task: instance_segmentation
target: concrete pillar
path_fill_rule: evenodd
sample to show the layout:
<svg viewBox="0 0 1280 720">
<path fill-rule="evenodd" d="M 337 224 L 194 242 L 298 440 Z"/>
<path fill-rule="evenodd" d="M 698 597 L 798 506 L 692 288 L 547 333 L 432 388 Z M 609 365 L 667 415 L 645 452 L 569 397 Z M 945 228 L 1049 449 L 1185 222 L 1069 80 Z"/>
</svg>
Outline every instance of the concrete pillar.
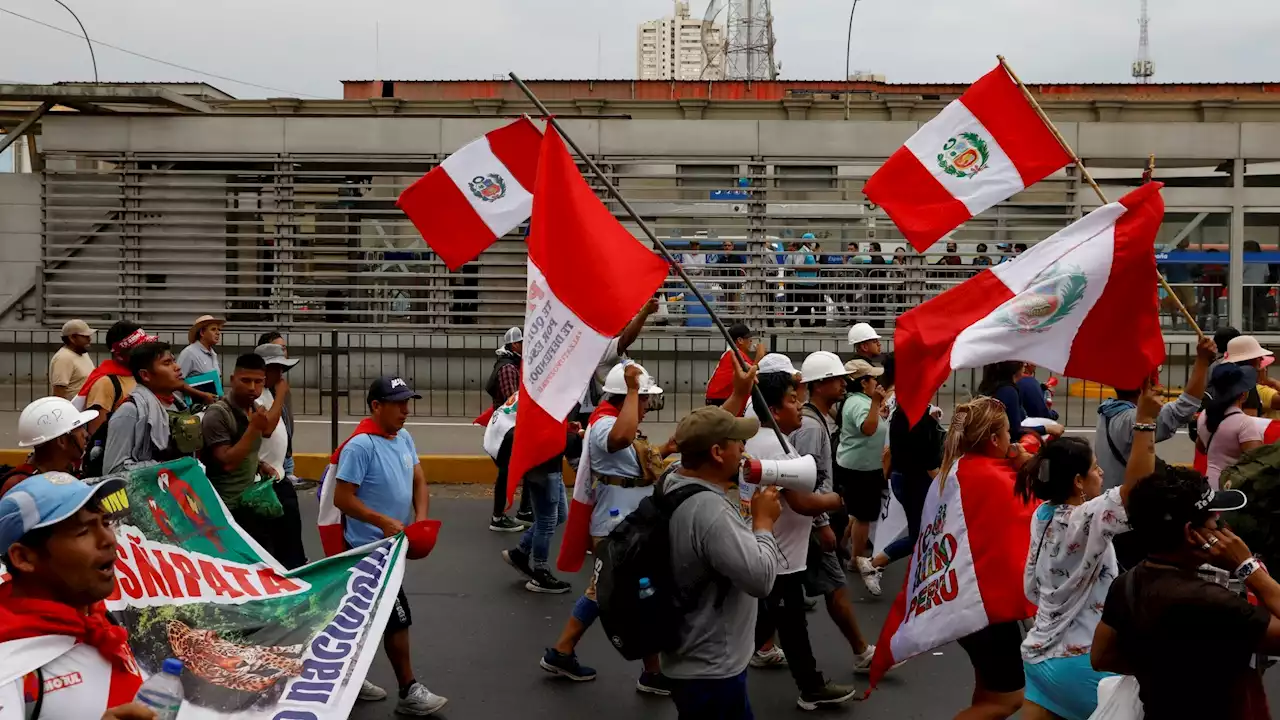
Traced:
<svg viewBox="0 0 1280 720">
<path fill-rule="evenodd" d="M 783 99 L 783 104 L 788 116 L 788 120 L 807 120 L 809 111 L 814 102 L 812 96 L 800 96 Z"/>
<path fill-rule="evenodd" d="M 678 104 L 682 108 L 685 120 L 702 120 L 706 108 L 709 104 L 709 100 L 697 98 L 683 98 L 678 100 Z"/>
<path fill-rule="evenodd" d="M 1095 101 L 1094 105 L 1097 115 L 1098 122 L 1119 122 L 1121 119 L 1121 113 L 1126 104 L 1124 101 Z"/>
<path fill-rule="evenodd" d="M 1202 122 L 1223 122 L 1227 121 L 1227 111 L 1235 104 L 1231 101 L 1227 100 L 1205 100 L 1198 103 L 1200 109 Z"/>
<path fill-rule="evenodd" d="M 402 102 L 400 98 L 380 98 L 371 98 L 369 102 L 377 115 L 386 115 L 398 113 Z"/>
<path fill-rule="evenodd" d="M 276 114 L 296 114 L 297 111 L 301 104 L 301 100 L 294 98 L 272 98 L 267 101 Z"/>
<path fill-rule="evenodd" d="M 1245 159 L 1237 157 L 1232 164 L 1232 203 L 1229 250 L 1228 297 L 1228 316 L 1230 325 L 1243 330 L 1243 311 L 1244 305 L 1243 272 L 1244 268 L 1243 253 L 1245 238 L 1244 173 Z"/>
<path fill-rule="evenodd" d="M 909 121 L 911 118 L 911 113 L 916 104 L 914 100 L 908 99 L 886 98 L 884 102 L 889 112 L 889 121 Z"/>
<path fill-rule="evenodd" d="M 584 115 L 597 116 L 603 113 L 605 101 L 600 99 L 575 99 L 574 103 L 578 108 L 580 115 Z"/>
<path fill-rule="evenodd" d="M 500 98 L 472 98 L 473 105 L 476 109 L 478 115 L 496 115 L 500 113 L 504 101 Z"/>
</svg>

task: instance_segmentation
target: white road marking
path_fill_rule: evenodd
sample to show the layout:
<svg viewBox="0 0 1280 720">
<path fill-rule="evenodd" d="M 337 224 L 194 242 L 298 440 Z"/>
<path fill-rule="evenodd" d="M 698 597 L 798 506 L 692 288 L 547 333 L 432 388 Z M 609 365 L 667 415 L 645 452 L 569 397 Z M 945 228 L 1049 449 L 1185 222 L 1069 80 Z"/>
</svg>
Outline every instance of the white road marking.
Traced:
<svg viewBox="0 0 1280 720">
<path fill-rule="evenodd" d="M 479 427 L 472 423 L 464 422 L 449 423 L 445 422 L 406 422 L 405 426 L 422 427 Z M 329 425 L 330 420 L 313 420 L 295 419 L 295 424 L 306 424 Z M 360 420 L 340 420 L 339 425 L 357 425 Z"/>
</svg>

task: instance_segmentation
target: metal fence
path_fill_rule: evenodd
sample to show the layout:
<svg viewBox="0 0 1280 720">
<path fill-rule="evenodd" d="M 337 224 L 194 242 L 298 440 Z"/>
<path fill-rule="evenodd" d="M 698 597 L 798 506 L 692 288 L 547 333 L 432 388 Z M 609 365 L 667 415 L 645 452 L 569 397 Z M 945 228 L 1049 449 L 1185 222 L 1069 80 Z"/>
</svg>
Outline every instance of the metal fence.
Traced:
<svg viewBox="0 0 1280 720">
<path fill-rule="evenodd" d="M 480 414 L 491 403 L 483 389 L 494 362 L 498 336 L 447 334 L 428 336 L 403 333 L 355 333 L 333 330 L 325 332 L 284 332 L 290 355 L 303 361 L 287 375 L 292 385 L 292 404 L 294 415 L 329 418 L 336 438 L 337 420 L 363 416 L 366 389 L 371 380 L 382 375 L 400 375 L 424 396 L 413 403 L 412 412 L 416 417 L 468 420 Z M 665 391 L 666 405 L 650 417 L 655 422 L 674 422 L 702 403 L 706 384 L 726 346 L 722 339 L 709 333 L 696 337 L 647 333 L 633 346 L 631 355 L 652 373 Z M 0 331 L 0 412 L 18 412 L 31 401 L 48 394 L 47 366 L 60 341 L 55 331 Z M 1097 406 L 1108 392 L 1094 385 L 1062 379 L 1054 404 L 1065 426 L 1093 427 Z M 846 340 L 831 333 L 816 331 L 802 334 L 767 333 L 761 337 L 771 351 L 789 355 L 797 365 L 812 351 L 827 350 L 848 355 Z M 1167 343 L 1168 359 L 1162 372 L 1165 385 L 1179 388 L 1187 382 L 1195 347 L 1187 341 Z M 937 404 L 948 410 L 971 396 L 981 376 L 979 369 L 954 372 L 935 397 Z M 252 351 L 260 337 L 258 332 L 225 331 L 219 352 L 224 374 L 229 376 L 238 354 Z M 186 331 L 163 331 L 156 334 L 179 350 L 186 344 Z M 1262 341 L 1280 347 L 1280 336 Z"/>
</svg>

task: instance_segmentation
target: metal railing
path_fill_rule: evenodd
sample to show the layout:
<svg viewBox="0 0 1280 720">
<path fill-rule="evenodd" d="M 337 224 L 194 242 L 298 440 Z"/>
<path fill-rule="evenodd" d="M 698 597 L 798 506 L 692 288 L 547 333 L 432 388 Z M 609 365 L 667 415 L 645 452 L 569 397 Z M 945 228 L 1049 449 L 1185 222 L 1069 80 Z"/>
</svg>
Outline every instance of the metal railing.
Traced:
<svg viewBox="0 0 1280 720">
<path fill-rule="evenodd" d="M 325 332 L 284 332 L 290 355 L 303 361 L 287 375 L 292 387 L 292 405 L 295 415 L 330 418 L 335 434 L 338 420 L 362 416 L 365 412 L 365 394 L 370 381 L 382 375 L 399 375 L 424 396 L 413 403 L 412 413 L 419 417 L 471 420 L 491 404 L 483 389 L 489 376 L 499 340 L 498 335 L 460 334 L 362 333 L 333 330 Z M 655 422 L 673 422 L 702 404 L 706 385 L 726 345 L 710 332 L 697 336 L 675 336 L 647 331 L 633 347 L 630 354 L 650 371 L 667 393 L 665 406 L 650 417 Z M 55 331 L 0 331 L 0 412 L 18 413 L 30 401 L 48 394 L 48 361 L 60 342 Z M 1054 406 L 1067 427 L 1093 427 L 1097 406 L 1109 393 L 1095 385 L 1060 379 Z M 771 351 L 787 354 L 798 366 L 805 356 L 820 349 L 849 355 L 848 343 L 836 333 L 813 331 L 805 333 L 765 333 L 761 338 Z M 1195 350 L 1190 341 L 1167 343 L 1168 358 L 1162 372 L 1165 384 L 1173 389 L 1186 384 Z M 936 403 L 948 410 L 971 396 L 981 376 L 980 369 L 954 372 L 937 394 Z M 229 377 L 238 354 L 253 351 L 259 332 L 228 331 L 218 349 L 224 375 Z M 186 344 L 186 331 L 155 332 L 178 351 Z M 1265 345 L 1280 346 L 1280 337 L 1262 338 Z M 101 359 L 101 349 L 91 348 L 96 359 Z"/>
</svg>

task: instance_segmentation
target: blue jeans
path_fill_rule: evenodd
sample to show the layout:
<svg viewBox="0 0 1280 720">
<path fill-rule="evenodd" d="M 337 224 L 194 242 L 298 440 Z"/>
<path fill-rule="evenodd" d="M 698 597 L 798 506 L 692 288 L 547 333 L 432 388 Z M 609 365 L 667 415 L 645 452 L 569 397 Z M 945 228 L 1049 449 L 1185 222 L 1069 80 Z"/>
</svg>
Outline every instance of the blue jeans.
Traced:
<svg viewBox="0 0 1280 720">
<path fill-rule="evenodd" d="M 547 474 L 542 482 L 532 482 L 531 475 L 525 478 L 525 491 L 531 495 L 534 514 L 534 524 L 527 529 L 522 536 L 519 546 L 520 551 L 530 556 L 532 569 L 547 569 L 550 543 L 557 526 L 564 523 L 567 518 L 567 503 L 566 492 L 561 471 Z"/>
<path fill-rule="evenodd" d="M 291 454 L 284 459 L 283 467 L 286 477 L 295 474 L 295 468 L 294 459 Z"/>
<path fill-rule="evenodd" d="M 747 674 L 745 670 L 739 675 L 731 678 L 690 680 L 672 679 L 672 698 L 678 710 L 679 720 L 754 720 L 747 690 Z"/>
<path fill-rule="evenodd" d="M 907 535 L 893 542 L 883 550 L 890 561 L 896 561 L 909 556 L 912 552 L 920 531 L 921 517 L 925 497 L 925 493 L 909 486 L 904 476 L 900 473 L 894 472 L 889 477 L 891 491 L 903 507 L 907 518 L 908 526 L 908 531 Z"/>
</svg>

